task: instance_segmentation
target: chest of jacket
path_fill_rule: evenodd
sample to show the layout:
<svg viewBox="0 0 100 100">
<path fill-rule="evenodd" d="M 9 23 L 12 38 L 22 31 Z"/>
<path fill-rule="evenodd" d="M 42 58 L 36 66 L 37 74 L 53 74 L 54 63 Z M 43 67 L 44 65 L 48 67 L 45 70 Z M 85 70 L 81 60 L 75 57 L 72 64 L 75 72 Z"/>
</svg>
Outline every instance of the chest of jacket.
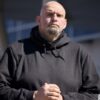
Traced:
<svg viewBox="0 0 100 100">
<path fill-rule="evenodd" d="M 46 82 L 49 83 L 53 83 L 57 84 L 61 87 L 62 91 L 71 91 L 72 87 L 74 89 L 72 90 L 78 91 L 78 89 L 81 84 L 81 74 L 82 74 L 79 61 L 79 58 L 77 54 L 77 51 L 70 50 L 70 48 L 65 46 L 59 49 L 52 50 L 48 50 L 45 52 L 41 53 L 38 51 L 36 51 L 32 54 L 25 55 L 23 56 L 23 60 L 20 60 L 19 65 L 17 71 L 16 77 L 18 85 L 18 86 L 23 85 L 23 81 L 24 83 L 25 88 L 36 89 L 37 89 Z"/>
</svg>

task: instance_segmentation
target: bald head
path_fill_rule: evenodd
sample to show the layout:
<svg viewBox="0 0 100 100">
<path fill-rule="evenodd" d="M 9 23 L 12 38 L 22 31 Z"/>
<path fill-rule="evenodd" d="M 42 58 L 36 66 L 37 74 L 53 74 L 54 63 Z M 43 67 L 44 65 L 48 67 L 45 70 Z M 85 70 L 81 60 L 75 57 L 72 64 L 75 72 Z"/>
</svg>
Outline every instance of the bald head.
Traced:
<svg viewBox="0 0 100 100">
<path fill-rule="evenodd" d="M 44 11 L 44 10 L 49 8 L 52 7 L 52 9 L 56 8 L 61 9 L 61 11 L 64 15 L 65 17 L 66 13 L 65 8 L 64 9 L 63 4 L 62 6 L 59 2 L 55 1 L 51 1 L 44 3 L 41 9 L 40 14 L 41 15 Z"/>
</svg>

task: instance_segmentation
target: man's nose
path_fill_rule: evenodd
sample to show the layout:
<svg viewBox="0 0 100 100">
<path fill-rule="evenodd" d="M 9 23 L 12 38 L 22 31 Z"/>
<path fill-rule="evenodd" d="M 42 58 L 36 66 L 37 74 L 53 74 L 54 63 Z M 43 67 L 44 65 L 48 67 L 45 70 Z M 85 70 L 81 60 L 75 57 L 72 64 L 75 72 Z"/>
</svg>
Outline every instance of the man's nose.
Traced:
<svg viewBox="0 0 100 100">
<path fill-rule="evenodd" d="M 55 13 L 52 18 L 55 22 L 57 19 L 57 15 Z"/>
</svg>

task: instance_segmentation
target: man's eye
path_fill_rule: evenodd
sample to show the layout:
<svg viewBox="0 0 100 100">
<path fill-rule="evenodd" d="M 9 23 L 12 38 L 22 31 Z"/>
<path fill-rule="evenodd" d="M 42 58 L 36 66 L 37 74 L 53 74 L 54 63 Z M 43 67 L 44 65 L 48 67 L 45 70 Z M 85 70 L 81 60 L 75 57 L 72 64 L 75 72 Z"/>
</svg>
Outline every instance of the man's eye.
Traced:
<svg viewBox="0 0 100 100">
<path fill-rule="evenodd" d="M 48 13 L 48 14 L 46 15 L 50 17 L 54 15 L 52 13 Z"/>
<path fill-rule="evenodd" d="M 59 14 L 56 15 L 59 17 L 63 17 L 63 15 Z"/>
</svg>

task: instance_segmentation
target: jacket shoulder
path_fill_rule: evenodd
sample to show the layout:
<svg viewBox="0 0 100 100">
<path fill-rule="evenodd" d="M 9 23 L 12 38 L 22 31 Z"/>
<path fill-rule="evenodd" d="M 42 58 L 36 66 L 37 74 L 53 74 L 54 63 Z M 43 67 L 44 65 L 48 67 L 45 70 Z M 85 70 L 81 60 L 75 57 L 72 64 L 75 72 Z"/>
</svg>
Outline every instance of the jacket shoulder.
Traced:
<svg viewBox="0 0 100 100">
<path fill-rule="evenodd" d="M 9 49 L 15 54 L 23 55 L 25 52 L 24 51 L 26 44 L 27 46 L 29 42 L 29 38 L 21 40 L 20 40 L 16 42 L 15 42 L 12 44 L 8 46 L 8 50 Z"/>
</svg>

